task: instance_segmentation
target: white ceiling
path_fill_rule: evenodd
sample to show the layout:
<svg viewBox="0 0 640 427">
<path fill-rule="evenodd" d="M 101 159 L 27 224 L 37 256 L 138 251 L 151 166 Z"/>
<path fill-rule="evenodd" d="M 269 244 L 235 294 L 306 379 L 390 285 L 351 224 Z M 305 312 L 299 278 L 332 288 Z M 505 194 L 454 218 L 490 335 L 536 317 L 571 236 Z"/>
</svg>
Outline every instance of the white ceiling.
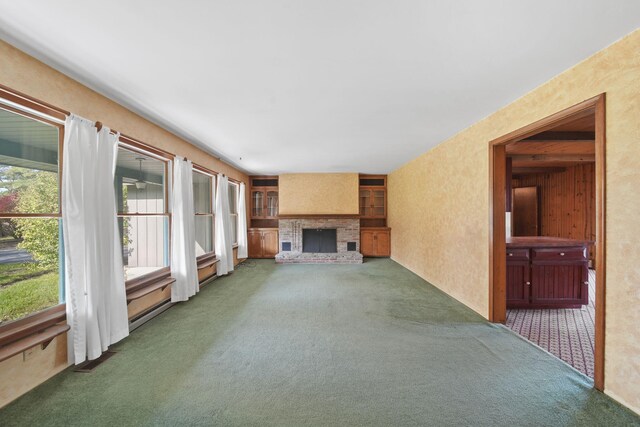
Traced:
<svg viewBox="0 0 640 427">
<path fill-rule="evenodd" d="M 309 172 L 389 172 L 637 28 L 640 24 L 640 0 L 317 0 L 151 1 L 0 0 L 0 37 L 76 79 L 250 173 Z"/>
</svg>

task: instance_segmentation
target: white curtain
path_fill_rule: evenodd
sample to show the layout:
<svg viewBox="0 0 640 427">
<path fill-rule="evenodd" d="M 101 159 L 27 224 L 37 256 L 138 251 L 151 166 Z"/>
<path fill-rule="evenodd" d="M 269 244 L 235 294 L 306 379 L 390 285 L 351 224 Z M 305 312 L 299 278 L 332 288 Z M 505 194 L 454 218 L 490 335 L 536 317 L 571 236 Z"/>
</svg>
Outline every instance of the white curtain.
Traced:
<svg viewBox="0 0 640 427">
<path fill-rule="evenodd" d="M 246 204 L 245 195 L 245 184 L 240 182 L 239 191 L 238 214 L 238 227 L 237 231 L 238 235 L 237 237 L 238 243 L 237 256 L 240 260 L 248 257 L 247 230 Z"/>
<path fill-rule="evenodd" d="M 112 344 L 129 335 L 129 330 L 122 258 L 122 251 L 118 230 L 114 180 L 118 135 L 111 134 L 109 128 L 103 127 L 99 133 L 93 122 L 71 115 L 66 119 L 63 158 L 62 181 L 62 216 L 65 262 L 65 292 L 67 321 L 71 328 L 68 334 L 68 362 L 77 364 L 97 358 Z"/>
<path fill-rule="evenodd" d="M 219 261 L 216 265 L 217 275 L 220 276 L 225 275 L 234 270 L 233 262 L 232 241 L 230 221 L 231 221 L 228 191 L 228 177 L 219 174 L 217 182 L 216 200 L 215 223 L 215 252 Z"/>
<path fill-rule="evenodd" d="M 192 162 L 176 155 L 174 162 L 173 173 L 172 210 L 171 269 L 173 276 L 176 280 L 171 289 L 171 302 L 185 301 L 198 292 L 199 288 L 195 250 L 195 215 L 194 211 Z"/>
</svg>

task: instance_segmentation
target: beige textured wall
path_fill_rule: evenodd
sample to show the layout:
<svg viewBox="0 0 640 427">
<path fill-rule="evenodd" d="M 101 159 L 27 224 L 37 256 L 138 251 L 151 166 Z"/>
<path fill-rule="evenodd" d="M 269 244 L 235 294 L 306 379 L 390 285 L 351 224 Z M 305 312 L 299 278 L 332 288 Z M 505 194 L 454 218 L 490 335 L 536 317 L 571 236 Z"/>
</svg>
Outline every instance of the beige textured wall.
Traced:
<svg viewBox="0 0 640 427">
<path fill-rule="evenodd" d="M 389 224 L 392 229 L 392 258 L 483 315 L 488 317 L 489 287 L 489 156 L 488 145 L 491 140 L 606 91 L 607 114 L 606 177 L 607 278 L 606 303 L 605 392 L 640 413 L 640 246 L 640 199 L 638 191 L 640 187 L 640 29 L 623 39 L 554 78 L 545 84 L 403 166 L 389 175 Z"/>
<path fill-rule="evenodd" d="M 245 174 L 154 124 L 146 120 L 116 103 L 60 73 L 4 42 L 0 40 L 0 84 L 55 106 L 95 121 L 101 121 L 104 125 L 171 153 L 187 157 L 197 164 L 248 184 L 248 178 Z M 35 349 L 35 356 L 24 362 L 22 354 L 0 363 L 0 407 L 11 401 L 67 367 L 66 358 L 66 348 L 64 338 L 58 338 L 45 350 Z M 159 291 L 132 304 L 130 311 L 131 317 L 159 302 L 171 292 L 168 287 L 163 293 Z M 234 249 L 234 261 L 237 263 Z M 248 207 L 248 191 L 246 197 Z"/>
<path fill-rule="evenodd" d="M 306 174 L 280 174 L 279 179 L 279 213 L 283 215 L 298 214 L 304 215 L 313 214 L 359 214 L 358 195 L 359 175 L 355 173 L 308 173 Z"/>
</svg>

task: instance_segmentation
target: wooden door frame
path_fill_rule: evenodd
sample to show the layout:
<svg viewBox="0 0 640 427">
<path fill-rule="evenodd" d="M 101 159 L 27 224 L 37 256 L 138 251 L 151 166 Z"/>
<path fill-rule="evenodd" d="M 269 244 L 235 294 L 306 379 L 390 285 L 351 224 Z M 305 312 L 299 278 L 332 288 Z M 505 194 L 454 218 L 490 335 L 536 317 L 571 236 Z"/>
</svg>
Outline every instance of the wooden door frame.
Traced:
<svg viewBox="0 0 640 427">
<path fill-rule="evenodd" d="M 606 109 L 605 93 L 594 97 L 502 136 L 489 142 L 489 190 L 490 194 L 489 207 L 490 211 L 489 240 L 489 321 L 503 324 L 506 320 L 506 244 L 505 215 L 506 193 L 506 145 L 552 128 L 569 121 L 595 113 L 595 156 L 596 160 L 595 173 L 596 189 L 595 193 L 596 215 L 596 292 L 595 325 L 594 386 L 597 390 L 604 391 L 605 335 L 605 283 L 606 276 L 605 265 L 605 177 Z"/>
</svg>

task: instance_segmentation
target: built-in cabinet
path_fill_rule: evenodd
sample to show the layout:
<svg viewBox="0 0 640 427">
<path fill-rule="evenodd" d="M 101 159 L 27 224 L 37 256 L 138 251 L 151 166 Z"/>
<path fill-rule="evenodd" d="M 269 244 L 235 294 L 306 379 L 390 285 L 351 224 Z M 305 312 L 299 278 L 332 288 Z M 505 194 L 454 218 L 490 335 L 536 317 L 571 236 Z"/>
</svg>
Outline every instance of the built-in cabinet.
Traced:
<svg viewBox="0 0 640 427">
<path fill-rule="evenodd" d="M 588 247 L 592 242 L 586 241 L 546 237 L 513 237 L 507 241 L 507 308 L 579 308 L 583 305 L 588 304 Z"/>
<path fill-rule="evenodd" d="M 385 227 L 377 228 L 370 227 L 368 228 L 361 228 L 360 237 L 361 235 L 360 246 L 361 252 L 364 256 L 373 257 L 386 257 L 390 256 L 390 229 Z"/>
<path fill-rule="evenodd" d="M 360 206 L 360 214 L 361 218 L 386 218 L 386 188 L 364 187 L 361 186 L 359 190 Z"/>
<path fill-rule="evenodd" d="M 390 256 L 390 234 L 391 230 L 387 226 L 387 198 L 386 175 L 360 175 L 359 180 L 359 207 L 360 213 L 360 250 L 363 255 L 369 257 L 386 257 Z"/>
<path fill-rule="evenodd" d="M 250 258 L 274 258 L 279 251 L 278 244 L 278 176 L 253 176 L 249 178 L 251 183 L 250 192 L 250 198 L 249 221 L 250 226 L 248 230 L 248 254 Z"/>
<path fill-rule="evenodd" d="M 278 251 L 278 230 L 273 228 L 263 229 L 251 228 L 248 232 L 248 254 L 249 258 L 274 258 Z"/>
<path fill-rule="evenodd" d="M 277 189 L 257 188 L 252 188 L 251 193 L 251 219 L 274 219 L 278 217 L 278 193 Z"/>
</svg>

